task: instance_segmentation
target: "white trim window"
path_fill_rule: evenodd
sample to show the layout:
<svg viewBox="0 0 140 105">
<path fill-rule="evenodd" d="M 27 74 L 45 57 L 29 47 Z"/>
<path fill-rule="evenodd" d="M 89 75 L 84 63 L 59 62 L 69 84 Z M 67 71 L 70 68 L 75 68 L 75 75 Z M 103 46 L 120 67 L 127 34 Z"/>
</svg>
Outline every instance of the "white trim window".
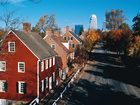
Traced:
<svg viewBox="0 0 140 105">
<path fill-rule="evenodd" d="M 55 57 L 53 57 L 53 65 L 55 65 Z"/>
<path fill-rule="evenodd" d="M 15 42 L 8 42 L 8 52 L 15 52 Z"/>
<path fill-rule="evenodd" d="M 18 81 L 17 84 L 17 93 L 21 94 L 25 94 L 26 92 L 26 83 L 23 81 Z"/>
<path fill-rule="evenodd" d="M 0 92 L 6 92 L 7 90 L 7 84 L 6 80 L 0 80 Z"/>
<path fill-rule="evenodd" d="M 52 67 L 52 59 L 53 58 L 49 59 L 49 67 Z"/>
<path fill-rule="evenodd" d="M 41 64 L 41 71 L 44 71 L 44 61 L 42 61 Z"/>
<path fill-rule="evenodd" d="M 48 58 L 45 62 L 46 65 L 45 66 L 46 71 L 48 68 Z"/>
<path fill-rule="evenodd" d="M 75 48 L 75 44 L 72 44 L 72 48 Z"/>
<path fill-rule="evenodd" d="M 23 73 L 25 72 L 25 62 L 18 62 L 18 72 Z"/>
<path fill-rule="evenodd" d="M 46 79 L 46 88 L 48 88 L 48 77 L 46 77 L 45 81 Z"/>
<path fill-rule="evenodd" d="M 49 90 L 53 89 L 52 88 L 52 77 L 53 76 L 49 77 Z"/>
<path fill-rule="evenodd" d="M 45 90 L 44 85 L 44 80 L 41 81 L 42 87 L 42 92 L 46 91 Z"/>
<path fill-rule="evenodd" d="M 0 61 L 0 71 L 6 71 L 6 61 Z"/>
</svg>

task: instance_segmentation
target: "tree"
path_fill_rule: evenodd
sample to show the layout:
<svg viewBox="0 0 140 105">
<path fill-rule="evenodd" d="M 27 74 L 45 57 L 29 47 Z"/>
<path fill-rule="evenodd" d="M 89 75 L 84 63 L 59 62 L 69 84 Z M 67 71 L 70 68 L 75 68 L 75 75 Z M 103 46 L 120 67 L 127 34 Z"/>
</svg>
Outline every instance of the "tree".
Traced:
<svg viewBox="0 0 140 105">
<path fill-rule="evenodd" d="M 41 16 L 35 27 L 33 27 L 32 31 L 34 31 L 40 33 L 42 37 L 44 37 L 46 32 L 46 29 L 49 28 L 53 31 L 58 30 L 59 30 L 59 29 L 56 23 L 55 16 L 56 15 L 49 15 L 51 16 L 45 15 L 43 16 Z"/>
<path fill-rule="evenodd" d="M 133 18 L 132 22 L 133 20 L 134 23 L 132 27 L 134 31 L 134 35 L 137 35 L 135 36 L 140 35 L 140 13 L 139 13 Z"/>
<path fill-rule="evenodd" d="M 99 41 L 100 37 L 100 35 L 94 30 L 89 30 L 86 34 L 84 45 L 85 50 L 89 52 L 91 52 L 92 51 L 95 44 Z"/>
<path fill-rule="evenodd" d="M 118 29 L 123 22 L 124 24 L 125 16 L 124 18 L 123 11 L 121 10 L 112 10 L 108 12 L 108 10 L 105 15 L 106 20 L 105 24 L 107 29 L 112 30 Z"/>
<path fill-rule="evenodd" d="M 126 23 L 122 23 L 119 27 L 119 29 L 128 30 L 130 30 L 130 28 L 128 24 Z"/>
<path fill-rule="evenodd" d="M 104 44 L 105 49 L 108 49 L 106 50 L 117 52 L 117 54 L 118 54 L 122 53 L 127 54 L 127 49 L 130 42 L 130 40 L 132 33 L 130 30 L 124 30 L 121 29 L 117 30 L 112 30 L 106 33 L 105 35 L 106 35 L 104 39 L 105 43 Z"/>
<path fill-rule="evenodd" d="M 11 29 L 14 30 L 19 28 L 19 26 L 22 22 L 21 18 L 19 17 L 15 17 L 15 11 L 7 11 L 2 15 L 0 17 L 0 21 L 2 21 L 5 25 L 5 29 L 7 30 Z"/>
</svg>

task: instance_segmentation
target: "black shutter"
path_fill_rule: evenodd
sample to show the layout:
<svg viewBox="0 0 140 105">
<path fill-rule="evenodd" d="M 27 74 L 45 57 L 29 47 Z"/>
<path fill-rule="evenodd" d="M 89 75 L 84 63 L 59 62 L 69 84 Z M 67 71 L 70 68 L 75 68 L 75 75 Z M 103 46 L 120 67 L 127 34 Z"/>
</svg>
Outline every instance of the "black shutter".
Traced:
<svg viewBox="0 0 140 105">
<path fill-rule="evenodd" d="M 16 92 L 19 93 L 18 84 L 18 82 L 16 82 Z"/>
<path fill-rule="evenodd" d="M 44 93 L 46 89 L 46 78 L 44 81 Z"/>
<path fill-rule="evenodd" d="M 4 82 L 4 91 L 7 91 L 8 87 L 8 83 L 6 82 Z"/>
<path fill-rule="evenodd" d="M 23 84 L 24 91 L 23 91 L 25 95 L 26 93 L 26 83 Z"/>
</svg>

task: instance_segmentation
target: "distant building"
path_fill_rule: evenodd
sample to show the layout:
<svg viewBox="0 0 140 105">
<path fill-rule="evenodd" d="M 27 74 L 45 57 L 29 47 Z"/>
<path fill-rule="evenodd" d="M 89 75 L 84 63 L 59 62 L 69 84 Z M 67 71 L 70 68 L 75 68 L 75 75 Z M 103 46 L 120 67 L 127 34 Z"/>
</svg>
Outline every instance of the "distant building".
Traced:
<svg viewBox="0 0 140 105">
<path fill-rule="evenodd" d="M 61 58 L 60 61 L 61 64 L 58 65 L 60 65 L 60 69 L 63 69 L 59 71 L 61 73 L 59 73 L 61 78 L 64 79 L 66 78 L 66 74 L 68 73 L 68 67 L 67 63 L 70 53 L 70 51 L 65 47 L 61 41 L 62 37 L 58 36 L 60 35 L 55 35 L 54 31 L 53 33 L 52 30 L 48 29 L 46 31 L 46 36 L 43 38 L 54 50 L 55 51 L 57 52 L 59 57 Z"/>
<path fill-rule="evenodd" d="M 97 30 L 97 19 L 96 15 L 92 14 L 94 15 L 91 15 L 89 25 L 90 23 L 89 28 L 92 29 Z"/>
<path fill-rule="evenodd" d="M 76 35 L 79 35 L 77 36 L 81 35 L 84 29 L 83 30 L 83 25 L 75 25 L 75 31 L 74 31 Z"/>
</svg>

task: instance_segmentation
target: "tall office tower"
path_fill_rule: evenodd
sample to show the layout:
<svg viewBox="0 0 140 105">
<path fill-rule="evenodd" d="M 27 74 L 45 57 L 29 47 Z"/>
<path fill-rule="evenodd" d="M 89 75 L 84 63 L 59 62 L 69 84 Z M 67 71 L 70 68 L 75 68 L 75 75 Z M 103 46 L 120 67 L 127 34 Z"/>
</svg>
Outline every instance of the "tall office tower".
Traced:
<svg viewBox="0 0 140 105">
<path fill-rule="evenodd" d="M 94 15 L 91 15 L 89 25 L 90 23 L 89 28 L 92 29 L 97 30 L 97 19 L 96 15 L 92 14 Z"/>
<path fill-rule="evenodd" d="M 75 34 L 79 36 L 80 35 L 81 35 L 84 30 L 83 25 L 75 25 Z"/>
</svg>

